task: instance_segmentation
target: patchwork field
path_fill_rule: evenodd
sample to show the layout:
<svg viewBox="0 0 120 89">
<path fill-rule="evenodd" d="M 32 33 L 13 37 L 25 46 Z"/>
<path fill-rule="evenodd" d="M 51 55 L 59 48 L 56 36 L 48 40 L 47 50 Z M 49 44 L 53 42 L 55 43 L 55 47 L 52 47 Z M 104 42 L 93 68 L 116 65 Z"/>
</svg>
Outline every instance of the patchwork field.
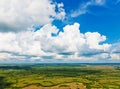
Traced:
<svg viewBox="0 0 120 89">
<path fill-rule="evenodd" d="M 86 85 L 85 87 L 82 83 L 65 83 L 63 84 L 58 85 L 51 87 L 45 87 L 32 85 L 24 88 L 22 89 L 86 89 Z"/>
<path fill-rule="evenodd" d="M 93 64 L 95 65 L 87 64 L 1 64 L 0 67 L 0 89 L 120 89 L 120 65 L 118 64 Z"/>
</svg>

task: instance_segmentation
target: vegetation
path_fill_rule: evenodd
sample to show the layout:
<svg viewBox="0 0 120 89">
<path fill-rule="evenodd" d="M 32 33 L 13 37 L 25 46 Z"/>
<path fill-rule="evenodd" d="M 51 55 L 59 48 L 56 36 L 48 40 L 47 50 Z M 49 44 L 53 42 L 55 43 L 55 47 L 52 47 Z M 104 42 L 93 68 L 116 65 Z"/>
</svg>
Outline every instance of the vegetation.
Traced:
<svg viewBox="0 0 120 89">
<path fill-rule="evenodd" d="M 59 87 L 66 87 L 71 85 L 66 85 L 66 83 L 82 83 L 85 87 L 86 85 L 86 89 L 120 89 L 120 65 L 100 65 L 78 64 L 28 64 L 18 64 L 20 65 L 12 64 L 10 65 L 2 64 L 0 66 L 0 89 L 21 89 L 29 86 L 32 85 L 46 87 L 50 87 L 60 85 Z"/>
</svg>

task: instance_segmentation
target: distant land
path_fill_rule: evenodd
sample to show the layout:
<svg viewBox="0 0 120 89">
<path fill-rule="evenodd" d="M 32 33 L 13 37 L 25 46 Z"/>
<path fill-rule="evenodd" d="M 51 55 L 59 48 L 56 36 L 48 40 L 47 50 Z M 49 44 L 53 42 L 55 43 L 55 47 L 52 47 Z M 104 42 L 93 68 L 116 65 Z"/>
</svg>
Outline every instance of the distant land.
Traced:
<svg viewBox="0 0 120 89">
<path fill-rule="evenodd" d="M 0 89 L 100 89 L 120 89 L 120 63 L 35 63 L 31 64 L 0 64 Z"/>
</svg>

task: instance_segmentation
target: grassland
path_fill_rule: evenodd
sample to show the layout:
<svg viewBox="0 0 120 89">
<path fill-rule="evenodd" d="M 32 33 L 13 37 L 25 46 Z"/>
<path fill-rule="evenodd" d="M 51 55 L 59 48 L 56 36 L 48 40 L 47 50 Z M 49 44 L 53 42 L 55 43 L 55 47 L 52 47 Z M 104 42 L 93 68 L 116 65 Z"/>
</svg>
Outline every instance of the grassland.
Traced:
<svg viewBox="0 0 120 89">
<path fill-rule="evenodd" d="M 100 65 L 96 64 L 97 65 L 81 64 L 42 64 L 1 64 L 0 67 L 0 89 L 51 89 L 49 88 L 54 89 L 120 89 L 120 65 L 110 65 L 104 64 Z"/>
</svg>

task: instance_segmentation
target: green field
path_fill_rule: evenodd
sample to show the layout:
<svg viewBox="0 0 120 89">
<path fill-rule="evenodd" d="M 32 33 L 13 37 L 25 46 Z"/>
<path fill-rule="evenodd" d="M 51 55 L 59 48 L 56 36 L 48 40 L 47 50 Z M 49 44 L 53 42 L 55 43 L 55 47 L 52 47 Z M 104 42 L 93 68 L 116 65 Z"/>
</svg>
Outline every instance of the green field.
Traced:
<svg viewBox="0 0 120 89">
<path fill-rule="evenodd" d="M 1 64 L 0 67 L 0 89 L 21 89 L 29 86 L 34 85 L 38 87 L 40 86 L 43 87 L 51 87 L 59 85 L 64 86 L 64 87 L 67 86 L 66 83 L 82 83 L 86 88 L 87 89 L 120 89 L 120 65 L 108 65 L 106 64 L 100 65 L 78 64 Z M 80 88 L 75 88 L 78 89 Z"/>
</svg>

